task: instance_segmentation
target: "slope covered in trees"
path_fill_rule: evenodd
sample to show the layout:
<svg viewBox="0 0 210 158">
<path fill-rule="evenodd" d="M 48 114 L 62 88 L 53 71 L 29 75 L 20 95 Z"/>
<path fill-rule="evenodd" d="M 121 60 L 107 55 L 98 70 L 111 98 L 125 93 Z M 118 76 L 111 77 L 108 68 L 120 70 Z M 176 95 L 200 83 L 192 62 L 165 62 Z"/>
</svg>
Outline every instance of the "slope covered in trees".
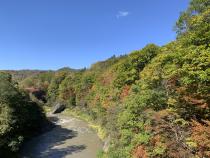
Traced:
<svg viewBox="0 0 210 158">
<path fill-rule="evenodd" d="M 13 154 L 18 151 L 20 147 L 24 140 L 39 132 L 40 130 L 41 125 L 45 122 L 45 116 L 41 108 L 34 102 L 30 101 L 30 98 L 25 94 L 19 90 L 16 83 L 12 81 L 12 76 L 6 73 L 0 73 L 0 157 L 12 157 L 16 154 Z"/>
<path fill-rule="evenodd" d="M 149 44 L 143 49 L 132 52 L 128 55 L 117 57 L 114 56 L 105 61 L 96 63 L 89 69 L 74 71 L 69 71 L 65 69 L 51 73 L 45 73 L 28 78 L 20 82 L 23 88 L 30 87 L 43 88 L 46 93 L 47 102 L 48 106 L 57 101 L 65 103 L 71 109 L 76 109 L 90 116 L 96 122 L 106 129 L 106 133 L 111 139 L 110 146 L 108 152 L 99 154 L 103 158 L 127 158 L 131 157 L 138 158 L 158 157 L 165 158 L 183 158 L 210 157 L 210 50 L 210 0 L 192 0 L 187 10 L 182 13 L 176 24 L 177 40 L 160 47 L 153 44 Z"/>
</svg>

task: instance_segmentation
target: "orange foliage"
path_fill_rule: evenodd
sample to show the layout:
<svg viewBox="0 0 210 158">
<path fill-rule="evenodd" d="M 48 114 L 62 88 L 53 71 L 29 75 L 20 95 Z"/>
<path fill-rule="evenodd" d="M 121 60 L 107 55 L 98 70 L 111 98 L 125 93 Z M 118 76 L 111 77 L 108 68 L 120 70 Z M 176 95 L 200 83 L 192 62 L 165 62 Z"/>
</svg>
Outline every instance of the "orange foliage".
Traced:
<svg viewBox="0 0 210 158">
<path fill-rule="evenodd" d="M 192 122 L 192 134 L 191 136 L 194 142 L 195 141 L 197 144 L 197 155 L 200 157 L 210 157 L 210 121 L 204 121 L 204 124 L 202 124 L 194 120 Z"/>
<path fill-rule="evenodd" d="M 144 147 L 142 146 L 143 145 L 139 146 L 134 150 L 133 155 L 134 158 L 148 158 L 147 153 Z"/>
<path fill-rule="evenodd" d="M 174 89 L 178 86 L 177 85 L 178 80 L 176 76 L 173 77 L 165 81 L 165 88 L 168 90 Z"/>
<path fill-rule="evenodd" d="M 96 95 L 91 101 L 91 105 L 93 106 L 94 105 L 98 105 L 96 104 L 100 101 L 100 97 L 97 93 Z"/>
<path fill-rule="evenodd" d="M 102 104 L 103 108 L 106 108 L 110 105 L 108 100 L 107 99 L 103 101 Z"/>
<path fill-rule="evenodd" d="M 209 106 L 204 99 L 196 99 L 195 97 L 189 96 L 185 96 L 183 97 L 185 101 L 193 105 L 196 105 L 202 108 L 208 108 Z"/>
<path fill-rule="evenodd" d="M 125 85 L 123 88 L 120 96 L 121 100 L 122 100 L 129 95 L 130 89 L 131 87 L 129 85 Z"/>
<path fill-rule="evenodd" d="M 107 73 L 100 78 L 101 83 L 103 86 L 107 86 L 111 84 L 113 80 L 113 75 L 111 73 Z"/>
<path fill-rule="evenodd" d="M 161 111 L 154 113 L 152 117 L 153 124 L 152 127 L 153 137 L 151 140 L 151 146 L 153 146 L 153 148 L 158 147 L 160 145 L 167 149 L 166 150 L 165 155 L 167 155 L 172 158 L 192 157 L 192 153 L 190 149 L 185 145 L 185 140 L 188 136 L 188 127 L 183 127 L 176 123 L 175 124 L 175 120 L 179 118 L 177 114 L 173 112 L 166 110 L 161 110 Z"/>
<path fill-rule="evenodd" d="M 152 145 L 155 146 L 157 145 L 157 143 L 161 142 L 161 136 L 158 134 L 154 136 L 151 140 Z"/>
</svg>

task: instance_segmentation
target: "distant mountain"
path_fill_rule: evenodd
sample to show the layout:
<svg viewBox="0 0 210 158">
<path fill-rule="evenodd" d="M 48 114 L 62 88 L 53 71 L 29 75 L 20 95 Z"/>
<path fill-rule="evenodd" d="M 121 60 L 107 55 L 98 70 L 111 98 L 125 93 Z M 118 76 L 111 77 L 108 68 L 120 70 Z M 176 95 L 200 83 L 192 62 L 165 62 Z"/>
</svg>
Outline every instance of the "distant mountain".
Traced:
<svg viewBox="0 0 210 158">
<path fill-rule="evenodd" d="M 17 81 L 21 81 L 27 78 L 34 76 L 36 76 L 43 73 L 50 72 L 59 72 L 63 71 L 70 72 L 74 72 L 81 71 L 81 69 L 73 69 L 68 67 L 64 67 L 60 69 L 53 71 L 55 70 L 32 70 L 28 69 L 22 70 L 0 70 L 0 72 L 5 72 L 11 74 L 13 79 Z"/>
<path fill-rule="evenodd" d="M 25 79 L 26 78 L 36 75 L 47 72 L 49 71 L 45 70 L 47 71 L 43 70 L 0 70 L 0 72 L 6 72 L 12 75 L 12 78 L 17 81 L 21 81 Z"/>
<path fill-rule="evenodd" d="M 75 69 L 68 67 L 64 67 L 59 69 L 56 71 L 60 71 L 58 72 L 62 71 L 75 72 L 82 70 L 83 69 Z"/>
</svg>

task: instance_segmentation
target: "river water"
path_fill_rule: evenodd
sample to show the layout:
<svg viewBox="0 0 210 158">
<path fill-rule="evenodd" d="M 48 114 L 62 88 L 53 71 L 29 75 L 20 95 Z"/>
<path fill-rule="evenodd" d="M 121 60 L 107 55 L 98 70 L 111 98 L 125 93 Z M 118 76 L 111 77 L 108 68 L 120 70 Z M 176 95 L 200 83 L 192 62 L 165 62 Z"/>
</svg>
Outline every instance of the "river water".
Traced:
<svg viewBox="0 0 210 158">
<path fill-rule="evenodd" d="M 102 142 L 98 137 L 95 131 L 89 127 L 87 123 L 76 118 L 70 117 L 59 114 L 57 115 L 53 115 L 49 116 L 50 120 L 56 124 L 56 127 L 52 129 L 52 130 L 32 139 L 28 142 L 25 143 L 21 152 L 22 158 L 96 158 L 98 151 L 102 149 Z"/>
</svg>

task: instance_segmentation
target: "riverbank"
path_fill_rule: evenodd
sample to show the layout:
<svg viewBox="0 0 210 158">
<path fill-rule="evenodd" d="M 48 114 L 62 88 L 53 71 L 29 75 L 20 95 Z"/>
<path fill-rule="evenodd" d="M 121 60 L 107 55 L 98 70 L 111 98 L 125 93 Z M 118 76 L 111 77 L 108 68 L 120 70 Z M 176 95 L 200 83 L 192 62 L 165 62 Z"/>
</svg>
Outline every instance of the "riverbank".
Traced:
<svg viewBox="0 0 210 158">
<path fill-rule="evenodd" d="M 98 136 L 103 142 L 107 136 L 106 130 L 98 124 L 87 114 L 75 108 L 73 109 L 67 109 L 62 113 L 65 115 L 67 115 L 75 117 L 82 120 L 86 121 L 90 127 L 94 129 L 97 133 Z"/>
</svg>

